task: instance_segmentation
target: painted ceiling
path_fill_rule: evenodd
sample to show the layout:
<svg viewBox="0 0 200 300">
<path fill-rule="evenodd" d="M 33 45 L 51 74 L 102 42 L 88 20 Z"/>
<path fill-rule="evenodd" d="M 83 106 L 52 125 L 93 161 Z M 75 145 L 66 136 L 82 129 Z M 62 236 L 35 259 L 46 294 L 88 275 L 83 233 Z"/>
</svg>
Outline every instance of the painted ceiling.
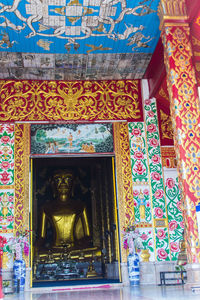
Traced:
<svg viewBox="0 0 200 300">
<path fill-rule="evenodd" d="M 97 80 L 110 79 L 139 79 L 143 77 L 159 38 L 159 19 L 157 15 L 158 0 L 26 0 L 1 0 L 0 5 L 0 79 L 33 79 L 78 80 L 93 79 Z"/>
</svg>

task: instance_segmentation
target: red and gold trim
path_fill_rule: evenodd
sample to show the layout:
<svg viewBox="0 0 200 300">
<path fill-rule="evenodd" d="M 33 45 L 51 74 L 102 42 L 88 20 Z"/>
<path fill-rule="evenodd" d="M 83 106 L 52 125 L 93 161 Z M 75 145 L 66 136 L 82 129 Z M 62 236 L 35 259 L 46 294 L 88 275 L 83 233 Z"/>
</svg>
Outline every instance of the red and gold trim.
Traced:
<svg viewBox="0 0 200 300">
<path fill-rule="evenodd" d="M 183 213 L 185 228 L 187 247 L 188 262 L 193 263 L 200 262 L 200 249 L 196 215 L 196 205 L 200 200 L 200 193 L 199 189 L 200 183 L 200 175 L 199 168 L 200 164 L 199 147 L 200 143 L 199 128 L 200 119 L 199 108 L 199 101 L 197 91 L 195 73 L 192 61 L 192 52 L 190 40 L 190 34 L 189 25 L 183 27 L 180 23 L 175 26 L 169 26 L 169 23 L 164 25 L 162 36 L 165 52 L 165 63 L 167 70 L 167 80 L 171 106 L 171 113 L 175 138 L 175 147 L 178 160 L 179 181 L 181 184 L 182 189 Z"/>
<path fill-rule="evenodd" d="M 143 121 L 141 98 L 140 85 L 138 80 L 97 81 L 21 81 L 17 81 L 11 80 L 9 81 L 0 81 L 0 116 L 1 122 L 44 121 L 86 121 L 109 120 L 116 120 Z"/>
</svg>

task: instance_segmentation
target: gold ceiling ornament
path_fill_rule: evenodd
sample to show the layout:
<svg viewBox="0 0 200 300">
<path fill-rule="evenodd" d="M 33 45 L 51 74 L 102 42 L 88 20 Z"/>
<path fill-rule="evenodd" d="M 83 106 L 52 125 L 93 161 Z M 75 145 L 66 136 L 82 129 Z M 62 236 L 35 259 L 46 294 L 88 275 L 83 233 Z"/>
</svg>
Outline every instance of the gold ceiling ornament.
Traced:
<svg viewBox="0 0 200 300">
<path fill-rule="evenodd" d="M 81 17 L 67 17 L 68 21 L 74 25 L 80 18 Z"/>
<path fill-rule="evenodd" d="M 171 116 L 166 114 L 161 108 L 160 112 L 161 126 L 161 133 L 162 139 L 173 139 L 173 134 L 174 136 L 173 132 Z"/>
<path fill-rule="evenodd" d="M 142 118 L 142 114 L 141 105 L 139 97 L 139 80 L 118 80 L 116 81 L 29 81 L 4 81 L 1 86 L 0 105 L 0 117 L 2 121 L 8 121 L 12 122 L 17 121 L 70 121 L 85 120 L 89 121 L 100 120 L 137 120 Z"/>
<path fill-rule="evenodd" d="M 167 20 L 179 21 L 180 20 L 187 20 L 188 18 L 186 9 L 186 5 L 185 0 L 161 0 L 159 5 L 158 8 L 158 15 L 160 19 L 160 30 L 162 30 L 163 24 L 164 21 Z"/>
<path fill-rule="evenodd" d="M 78 1 L 80 0 L 70 0 L 68 4 L 66 5 L 69 6 L 82 6 L 82 4 Z"/>
</svg>

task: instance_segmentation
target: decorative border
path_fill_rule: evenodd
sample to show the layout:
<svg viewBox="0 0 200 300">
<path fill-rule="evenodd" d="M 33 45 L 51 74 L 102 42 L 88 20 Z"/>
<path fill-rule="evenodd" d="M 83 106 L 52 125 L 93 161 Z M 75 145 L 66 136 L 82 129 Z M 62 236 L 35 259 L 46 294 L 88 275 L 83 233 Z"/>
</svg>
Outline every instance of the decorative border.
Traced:
<svg viewBox="0 0 200 300">
<path fill-rule="evenodd" d="M 140 86 L 138 80 L 97 81 L 21 81 L 9 81 L 0 81 L 0 116 L 1 122 L 30 121 L 72 121 L 119 120 L 127 120 L 131 121 L 136 120 L 143 121 Z"/>
<path fill-rule="evenodd" d="M 123 227 L 134 222 L 134 207 L 132 185 L 132 181 L 131 166 L 129 144 L 128 125 L 126 122 L 114 123 L 114 136 L 116 159 L 116 167 L 117 189 L 118 200 L 119 212 L 120 238 L 122 242 L 122 233 Z M 122 262 L 126 262 L 127 258 L 127 255 L 126 251 L 123 247 L 123 243 L 120 243 L 121 250 L 121 254 Z"/>
<path fill-rule="evenodd" d="M 15 127 L 15 223 L 14 230 L 15 232 L 21 229 L 22 227 L 29 228 L 29 172 L 30 138 L 30 124 L 16 124 Z"/>
<path fill-rule="evenodd" d="M 14 184 L 14 125 L 8 124 L 0 124 L 0 187 L 5 186 L 10 186 Z"/>
<path fill-rule="evenodd" d="M 14 125 L 10 124 L 0 124 L 0 233 L 12 233 L 14 224 Z"/>
</svg>

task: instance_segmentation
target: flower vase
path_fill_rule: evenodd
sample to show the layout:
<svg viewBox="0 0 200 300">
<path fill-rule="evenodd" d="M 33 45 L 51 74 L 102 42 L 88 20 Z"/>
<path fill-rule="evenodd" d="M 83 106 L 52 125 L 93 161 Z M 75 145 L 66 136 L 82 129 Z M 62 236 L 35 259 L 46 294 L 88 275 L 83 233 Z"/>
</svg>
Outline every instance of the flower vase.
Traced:
<svg viewBox="0 0 200 300">
<path fill-rule="evenodd" d="M 130 285 L 133 286 L 138 286 L 140 281 L 139 274 L 139 258 L 138 254 L 134 252 L 129 253 L 128 257 L 127 258 L 128 273 L 129 277 Z"/>
<path fill-rule="evenodd" d="M 21 257 L 17 259 L 15 259 L 13 266 L 13 277 L 14 291 L 17 292 L 23 292 L 24 290 L 25 285 L 26 269 L 26 265 L 24 260 L 21 255 Z"/>
</svg>

